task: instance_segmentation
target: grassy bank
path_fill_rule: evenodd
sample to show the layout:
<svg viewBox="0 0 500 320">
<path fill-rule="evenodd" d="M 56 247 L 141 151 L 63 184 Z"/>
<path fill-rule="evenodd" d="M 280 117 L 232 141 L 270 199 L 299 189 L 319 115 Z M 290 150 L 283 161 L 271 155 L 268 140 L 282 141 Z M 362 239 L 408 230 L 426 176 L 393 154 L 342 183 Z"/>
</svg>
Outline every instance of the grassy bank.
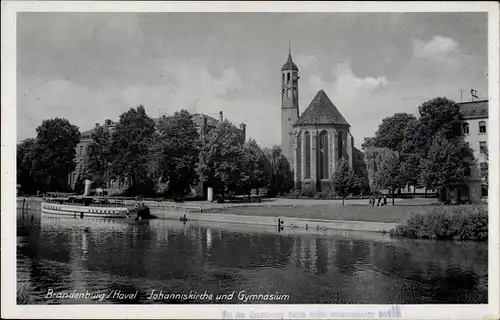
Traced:
<svg viewBox="0 0 500 320">
<path fill-rule="evenodd" d="M 289 217 L 311 219 L 363 221 L 374 222 L 401 223 L 411 218 L 414 213 L 429 213 L 437 206 L 427 205 L 420 205 L 386 206 L 380 207 L 365 205 L 351 205 L 347 206 L 333 205 L 316 205 L 314 206 L 303 206 L 287 207 L 283 206 L 273 207 L 234 207 L 221 209 L 221 213 L 262 216 Z M 464 205 L 459 207 L 472 207 Z M 485 211 L 488 206 L 484 205 Z"/>
<path fill-rule="evenodd" d="M 486 206 L 470 206 L 448 207 L 434 207 L 430 212 L 424 213 L 420 212 L 415 214 L 391 231 L 391 236 L 424 239 L 451 240 L 460 240 L 487 241 L 488 237 L 488 211 Z"/>
</svg>

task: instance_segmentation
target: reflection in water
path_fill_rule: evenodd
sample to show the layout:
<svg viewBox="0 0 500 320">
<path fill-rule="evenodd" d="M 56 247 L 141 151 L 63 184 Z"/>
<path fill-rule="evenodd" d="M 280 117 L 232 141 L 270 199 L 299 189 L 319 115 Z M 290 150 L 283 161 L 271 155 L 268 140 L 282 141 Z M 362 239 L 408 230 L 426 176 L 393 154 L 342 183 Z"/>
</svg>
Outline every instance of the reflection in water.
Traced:
<svg viewBox="0 0 500 320">
<path fill-rule="evenodd" d="M 212 241 L 211 230 L 212 229 L 208 228 L 206 230 L 206 241 L 207 249 L 210 249 L 212 245 Z"/>
<path fill-rule="evenodd" d="M 101 293 L 115 292 L 103 303 L 177 303 L 182 301 L 170 300 L 158 301 L 146 300 L 153 290 L 174 293 L 207 291 L 215 295 L 243 291 L 256 294 L 275 293 L 290 295 L 290 300 L 276 303 L 378 303 L 382 304 L 405 303 L 487 303 L 487 244 L 405 240 L 393 240 L 379 234 L 338 232 L 320 234 L 279 233 L 267 227 L 185 223 L 167 220 L 156 220 L 140 223 L 113 220 L 58 218 L 27 211 L 18 214 L 17 233 L 18 237 L 17 262 L 18 281 L 29 283 L 37 303 L 100 303 L 101 301 L 46 298 L 47 290 Z M 119 297 L 129 293 L 134 298 L 126 299 Z M 236 299 L 224 303 L 242 303 Z M 192 299 L 191 303 L 207 303 Z"/>
</svg>

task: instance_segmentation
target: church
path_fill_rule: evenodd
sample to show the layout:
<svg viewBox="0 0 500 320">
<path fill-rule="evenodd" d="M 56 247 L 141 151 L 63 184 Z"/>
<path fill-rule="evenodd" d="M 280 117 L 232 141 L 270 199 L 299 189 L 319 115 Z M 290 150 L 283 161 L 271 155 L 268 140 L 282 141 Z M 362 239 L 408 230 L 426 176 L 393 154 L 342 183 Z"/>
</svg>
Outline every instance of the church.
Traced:
<svg viewBox="0 0 500 320">
<path fill-rule="evenodd" d="M 303 113 L 299 114 L 299 71 L 291 56 L 291 50 L 289 50 L 288 58 L 281 70 L 282 75 L 281 132 L 281 148 L 292 169 L 294 177 L 294 188 L 299 189 L 312 188 L 315 192 L 330 189 L 332 182 L 332 178 L 340 159 L 345 158 L 352 168 L 353 138 L 350 132 L 350 125 L 342 115 L 323 90 L 319 90 Z"/>
</svg>

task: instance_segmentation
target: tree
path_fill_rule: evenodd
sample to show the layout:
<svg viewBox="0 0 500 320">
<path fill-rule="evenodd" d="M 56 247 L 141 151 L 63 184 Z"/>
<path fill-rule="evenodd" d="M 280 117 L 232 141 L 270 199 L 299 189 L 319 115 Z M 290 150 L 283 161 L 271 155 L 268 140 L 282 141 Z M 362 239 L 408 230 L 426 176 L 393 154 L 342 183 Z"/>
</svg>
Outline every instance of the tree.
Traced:
<svg viewBox="0 0 500 320">
<path fill-rule="evenodd" d="M 341 158 L 338 165 L 336 170 L 332 177 L 333 183 L 333 187 L 336 193 L 342 197 L 342 205 L 344 205 L 345 197 L 351 193 L 353 189 L 359 187 L 360 182 L 359 178 L 354 171 L 349 165 L 348 161 L 345 160 L 345 158 Z"/>
<path fill-rule="evenodd" d="M 240 185 L 240 181 L 244 176 L 244 171 L 242 167 L 244 162 L 243 156 L 243 148 L 240 131 L 226 120 L 218 124 L 216 128 L 212 129 L 206 137 L 201 149 L 200 156 L 200 161 L 198 165 L 198 171 L 202 182 L 204 182 L 205 187 L 212 187 L 216 193 L 220 195 L 223 202 L 226 195 L 235 192 Z"/>
<path fill-rule="evenodd" d="M 180 112 L 176 112 L 173 117 L 165 117 L 160 120 L 159 126 L 158 147 L 158 161 L 160 177 L 161 182 L 168 182 L 168 187 L 167 192 L 171 194 L 175 201 L 186 195 L 189 187 L 196 183 L 198 176 L 196 170 L 196 166 L 199 160 L 199 134 L 190 114 L 185 110 L 181 110 Z"/>
<path fill-rule="evenodd" d="M 110 177 L 111 150 L 111 136 L 108 131 L 105 131 L 103 127 L 98 127 L 91 135 L 92 142 L 89 144 L 86 155 L 87 173 L 95 185 L 105 187 L 109 181 Z"/>
<path fill-rule="evenodd" d="M 258 144 L 254 139 L 250 138 L 243 146 L 244 160 L 244 165 L 246 180 L 244 184 L 243 188 L 247 193 L 254 189 L 258 189 L 267 186 L 269 182 L 271 175 L 271 163 L 267 158 L 263 151 Z"/>
<path fill-rule="evenodd" d="M 364 147 L 365 148 L 372 146 L 382 148 L 387 148 L 399 152 L 401 152 L 405 138 L 405 134 L 408 126 L 413 127 L 418 122 L 415 116 L 405 113 L 397 113 L 392 116 L 383 119 L 373 138 L 365 138 Z"/>
<path fill-rule="evenodd" d="M 488 148 L 485 148 L 484 153 L 485 162 L 482 162 L 480 165 L 480 172 L 483 182 L 482 184 L 487 187 L 488 187 L 489 183 L 489 178 L 488 180 L 489 174 L 489 153 Z"/>
<path fill-rule="evenodd" d="M 354 147 L 353 150 L 353 167 L 354 171 L 359 178 L 360 182 L 358 190 L 353 191 L 362 194 L 369 191 L 369 185 L 368 172 L 366 164 L 364 160 L 364 154 L 358 149 Z"/>
<path fill-rule="evenodd" d="M 75 148 L 80 139 L 80 133 L 78 127 L 71 124 L 68 120 L 60 118 L 53 118 L 55 119 L 44 120 L 40 126 L 36 128 L 37 136 L 35 146 L 35 170 L 41 191 L 63 191 L 68 190 L 68 175 L 75 169 Z"/>
<path fill-rule="evenodd" d="M 404 156 L 401 162 L 401 177 L 404 183 L 410 185 L 414 187 L 414 193 L 415 195 L 417 184 L 418 186 L 419 180 L 420 170 L 421 158 L 418 153 L 411 153 L 413 154 L 408 154 Z"/>
<path fill-rule="evenodd" d="M 80 176 L 79 176 L 76 181 L 74 185 L 73 191 L 78 194 L 83 194 L 85 190 L 85 185 L 82 177 Z"/>
<path fill-rule="evenodd" d="M 387 153 L 382 159 L 381 163 L 375 177 L 375 182 L 381 189 L 385 189 L 389 191 L 392 196 L 392 203 L 394 206 L 394 199 L 396 190 L 402 187 L 405 181 L 401 172 L 401 165 L 398 153 Z"/>
<path fill-rule="evenodd" d="M 411 137 L 409 144 L 406 145 L 406 152 L 413 153 L 418 153 L 422 158 L 426 157 L 430 146 L 435 136 L 440 131 L 444 139 L 452 139 L 461 135 L 461 126 L 463 118 L 458 104 L 451 100 L 442 97 L 438 97 L 425 102 L 419 108 L 420 116 L 418 126 L 413 137 Z"/>
<path fill-rule="evenodd" d="M 134 195 L 154 195 L 155 192 L 156 182 L 151 173 L 152 150 L 155 133 L 155 123 L 146 113 L 144 108 L 141 104 L 136 110 L 132 108 L 128 111 L 122 114 L 112 134 L 111 153 L 112 164 L 111 169 L 112 175 L 128 182 L 127 194 Z"/>
<path fill-rule="evenodd" d="M 286 158 L 282 153 L 282 149 L 278 146 L 274 146 L 270 149 L 268 148 L 264 149 L 264 153 L 270 165 L 270 174 L 268 186 L 268 196 L 282 195 L 290 191 L 293 187 L 293 174 L 290 168 L 290 164 Z"/>
<path fill-rule="evenodd" d="M 23 141 L 17 145 L 16 159 L 17 171 L 17 184 L 20 185 L 20 191 L 27 193 L 34 193 L 38 190 L 36 178 L 35 165 L 35 152 L 36 140 L 32 138 Z"/>
<path fill-rule="evenodd" d="M 376 182 L 377 175 L 381 168 L 383 160 L 393 155 L 397 155 L 396 152 L 387 148 L 372 147 L 368 147 L 364 153 L 364 157 L 368 174 L 368 178 L 370 189 L 373 193 L 378 191 L 379 186 Z"/>
<path fill-rule="evenodd" d="M 433 188 L 439 189 L 440 193 L 440 200 L 444 201 L 448 201 L 448 191 L 464 181 L 466 174 L 474 163 L 474 158 L 472 149 L 465 142 L 461 142 L 456 136 L 448 140 L 444 133 L 439 132 L 433 139 L 426 158 L 422 159 L 421 172 L 421 180 L 425 186 Z"/>
</svg>

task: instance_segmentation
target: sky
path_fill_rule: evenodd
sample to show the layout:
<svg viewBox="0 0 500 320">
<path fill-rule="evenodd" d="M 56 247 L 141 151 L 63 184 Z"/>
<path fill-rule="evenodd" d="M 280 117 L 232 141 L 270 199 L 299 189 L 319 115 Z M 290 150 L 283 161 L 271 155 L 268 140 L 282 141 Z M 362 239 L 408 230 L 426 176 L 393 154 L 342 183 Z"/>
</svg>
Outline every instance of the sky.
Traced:
<svg viewBox="0 0 500 320">
<path fill-rule="evenodd" d="M 487 13 L 126 13 L 25 13 L 17 16 L 17 141 L 36 136 L 36 128 L 44 119 L 63 117 L 79 127 L 82 133 L 107 119 L 117 121 L 123 112 L 142 104 L 149 116 L 171 115 L 182 109 L 218 117 L 219 110 L 233 124 L 247 123 L 247 137 L 253 137 L 263 147 L 280 144 L 281 95 L 281 67 L 286 61 L 290 42 L 293 59 L 299 69 L 299 109 L 301 114 L 322 88 L 350 124 L 356 147 L 360 148 L 364 137 L 373 136 L 383 118 L 402 112 L 418 115 L 418 106 L 433 97 L 443 96 L 459 102 L 463 91 L 463 101 L 470 101 L 470 88 L 476 89 L 480 98 L 488 99 L 487 66 Z"/>
</svg>

